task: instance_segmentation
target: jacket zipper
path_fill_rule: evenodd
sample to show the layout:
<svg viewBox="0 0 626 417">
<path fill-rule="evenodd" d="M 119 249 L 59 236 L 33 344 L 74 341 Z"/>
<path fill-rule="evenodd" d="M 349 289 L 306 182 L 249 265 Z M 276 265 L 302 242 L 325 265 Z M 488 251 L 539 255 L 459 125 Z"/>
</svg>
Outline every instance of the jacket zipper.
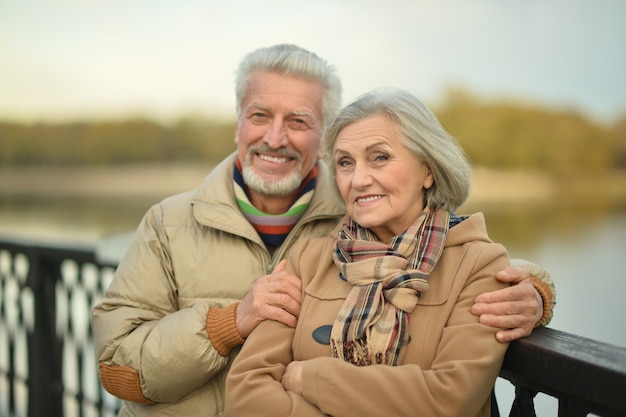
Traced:
<svg viewBox="0 0 626 417">
<path fill-rule="evenodd" d="M 288 234 L 287 238 L 274 254 L 273 256 L 269 256 L 269 251 L 263 246 L 263 250 L 264 254 L 270 258 L 270 262 L 267 266 L 267 274 L 271 273 L 276 266 L 283 258 L 286 252 L 286 248 L 291 247 L 293 241 L 300 230 L 310 223 L 319 220 L 331 220 L 338 216 L 326 215 L 318 215 L 307 219 L 303 222 L 296 224 L 296 228 L 295 228 Z M 339 221 L 339 218 L 336 219 Z"/>
</svg>

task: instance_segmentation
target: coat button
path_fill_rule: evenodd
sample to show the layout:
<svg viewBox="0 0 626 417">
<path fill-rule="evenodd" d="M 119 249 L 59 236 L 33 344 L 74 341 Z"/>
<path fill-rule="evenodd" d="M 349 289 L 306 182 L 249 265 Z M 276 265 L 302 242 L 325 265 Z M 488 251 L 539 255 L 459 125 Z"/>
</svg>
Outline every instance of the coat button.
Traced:
<svg viewBox="0 0 626 417">
<path fill-rule="evenodd" d="M 312 334 L 314 340 L 321 344 L 330 345 L 330 338 L 332 327 L 332 325 L 323 325 L 314 330 Z"/>
</svg>

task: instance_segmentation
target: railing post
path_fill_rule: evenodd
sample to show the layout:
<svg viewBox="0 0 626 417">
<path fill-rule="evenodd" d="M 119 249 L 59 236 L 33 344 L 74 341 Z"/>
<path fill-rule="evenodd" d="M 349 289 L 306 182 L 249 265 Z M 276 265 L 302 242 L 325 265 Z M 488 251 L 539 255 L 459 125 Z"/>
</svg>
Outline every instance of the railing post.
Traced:
<svg viewBox="0 0 626 417">
<path fill-rule="evenodd" d="M 33 250 L 29 258 L 31 262 L 28 275 L 28 283 L 34 294 L 34 329 L 29 338 L 29 390 L 28 413 L 29 417 L 62 416 L 63 412 L 62 353 L 62 349 L 56 335 L 56 308 L 55 285 L 60 276 L 60 260 L 43 260 L 39 250 Z"/>
<path fill-rule="evenodd" d="M 536 413 L 534 407 L 534 398 L 537 394 L 537 391 L 529 389 L 523 386 L 519 385 L 515 387 L 515 398 L 512 404 L 511 410 L 509 416 L 512 417 L 536 417 Z"/>
<path fill-rule="evenodd" d="M 589 414 L 584 407 L 580 405 L 577 401 L 567 398 L 559 399 L 558 413 L 558 417 L 585 417 Z"/>
</svg>

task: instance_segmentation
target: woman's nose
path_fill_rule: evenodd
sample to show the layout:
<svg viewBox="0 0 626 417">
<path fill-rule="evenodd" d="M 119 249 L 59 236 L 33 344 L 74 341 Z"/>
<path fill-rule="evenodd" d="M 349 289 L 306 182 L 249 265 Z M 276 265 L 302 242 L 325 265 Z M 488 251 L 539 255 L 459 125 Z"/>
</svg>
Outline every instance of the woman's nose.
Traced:
<svg viewBox="0 0 626 417">
<path fill-rule="evenodd" d="M 354 173 L 352 180 L 352 185 L 356 188 L 362 188 L 369 185 L 373 184 L 373 178 L 369 169 L 366 164 L 361 164 L 357 163 L 355 166 Z"/>
</svg>

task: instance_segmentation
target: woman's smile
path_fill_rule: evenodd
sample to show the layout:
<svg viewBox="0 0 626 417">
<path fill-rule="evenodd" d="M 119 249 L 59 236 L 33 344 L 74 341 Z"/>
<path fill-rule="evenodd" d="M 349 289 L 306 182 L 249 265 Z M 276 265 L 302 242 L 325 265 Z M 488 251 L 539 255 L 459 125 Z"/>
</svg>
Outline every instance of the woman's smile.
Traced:
<svg viewBox="0 0 626 417">
<path fill-rule="evenodd" d="M 373 202 L 382 198 L 384 197 L 381 195 L 368 195 L 370 196 L 357 197 L 354 201 L 358 204 L 364 204 Z"/>
</svg>

